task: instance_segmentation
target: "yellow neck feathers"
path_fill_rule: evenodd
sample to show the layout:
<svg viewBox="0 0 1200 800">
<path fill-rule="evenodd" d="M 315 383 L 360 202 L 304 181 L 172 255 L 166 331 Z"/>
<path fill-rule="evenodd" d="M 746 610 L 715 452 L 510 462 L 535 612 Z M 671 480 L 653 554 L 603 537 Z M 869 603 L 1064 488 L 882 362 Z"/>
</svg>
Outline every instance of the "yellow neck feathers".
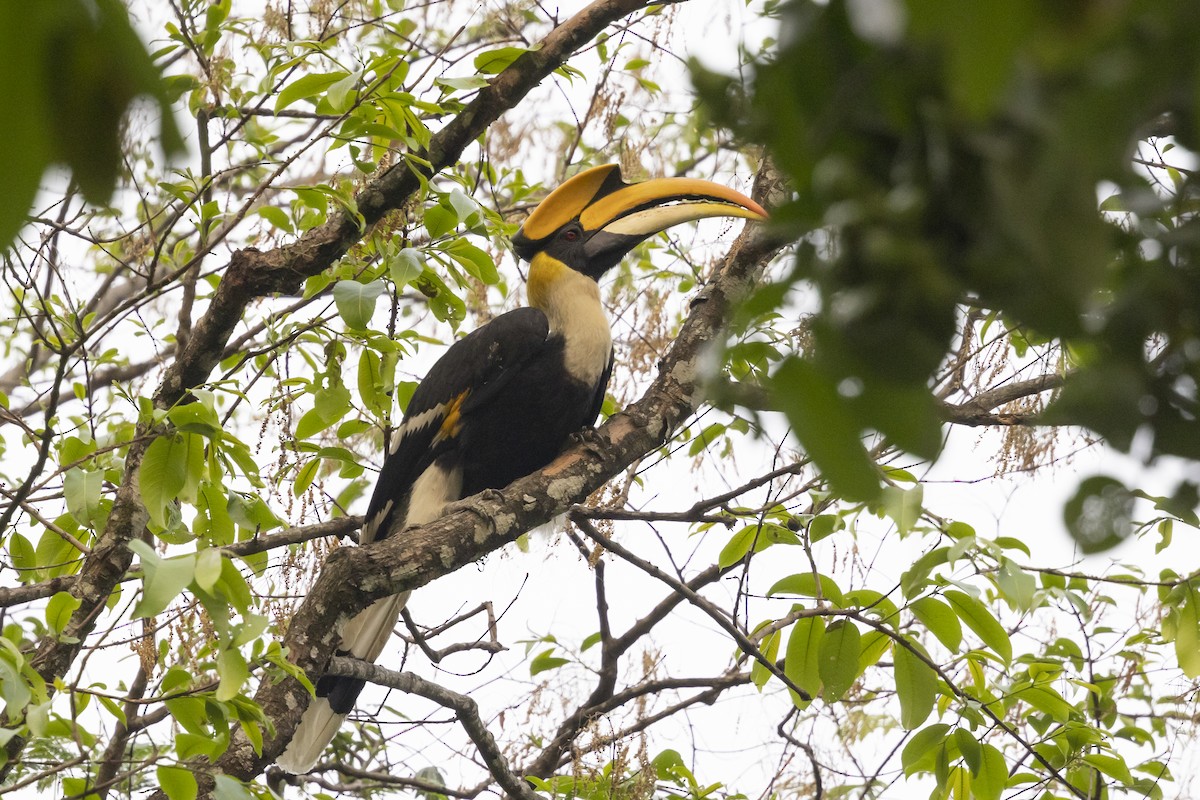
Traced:
<svg viewBox="0 0 1200 800">
<path fill-rule="evenodd" d="M 545 312 L 554 294 L 554 287 L 564 279 L 564 273 L 575 272 L 559 261 L 544 253 L 537 253 L 532 260 L 527 285 L 528 300 L 530 305 Z"/>
</svg>

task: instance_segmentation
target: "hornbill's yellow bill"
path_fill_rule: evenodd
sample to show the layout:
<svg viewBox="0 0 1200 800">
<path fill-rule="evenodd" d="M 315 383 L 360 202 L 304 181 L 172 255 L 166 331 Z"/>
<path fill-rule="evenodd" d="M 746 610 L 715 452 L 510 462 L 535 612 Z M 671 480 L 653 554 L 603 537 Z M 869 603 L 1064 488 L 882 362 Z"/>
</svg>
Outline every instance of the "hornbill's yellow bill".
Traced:
<svg viewBox="0 0 1200 800">
<path fill-rule="evenodd" d="M 634 184 L 625 184 L 617 165 L 605 165 L 581 172 L 557 188 L 540 203 L 513 238 L 514 250 L 524 259 L 531 260 L 537 252 L 546 251 L 578 271 L 596 280 L 641 241 L 676 224 L 711 217 L 736 217 L 764 221 L 768 214 L 758 203 L 736 191 L 709 181 L 685 178 L 660 178 Z M 555 242 L 556 237 L 570 236 L 569 248 Z"/>
<path fill-rule="evenodd" d="M 547 465 L 563 448 L 570 435 L 594 423 L 600 411 L 613 363 L 611 334 L 596 281 L 638 243 L 673 224 L 715 216 L 765 220 L 766 211 L 750 198 L 711 182 L 681 178 L 657 179 L 631 185 L 623 183 L 617 165 L 584 170 L 547 196 L 512 239 L 515 252 L 530 263 L 528 291 L 531 306 L 504 313 L 453 344 L 433 366 L 413 394 L 401 425 L 396 429 L 365 516 L 360 541 L 364 545 L 436 519 L 447 504 L 487 489 L 498 489 Z M 364 681 L 324 675 L 316 683 L 316 693 L 278 764 L 296 774 L 310 770 L 355 703 Z M 371 661 L 380 656 L 408 596 L 398 595 L 382 599 L 351 620 L 341 632 L 340 654 Z"/>
</svg>

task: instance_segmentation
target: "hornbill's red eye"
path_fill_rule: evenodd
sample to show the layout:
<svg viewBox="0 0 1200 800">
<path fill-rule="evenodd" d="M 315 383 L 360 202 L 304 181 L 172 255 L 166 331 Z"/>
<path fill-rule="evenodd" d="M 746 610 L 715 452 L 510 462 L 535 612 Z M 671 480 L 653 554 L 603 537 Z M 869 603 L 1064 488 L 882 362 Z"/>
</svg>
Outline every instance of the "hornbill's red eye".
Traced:
<svg viewBox="0 0 1200 800">
<path fill-rule="evenodd" d="M 578 230 L 573 229 L 569 229 L 564 232 L 564 239 L 567 241 L 575 241 L 579 238 L 580 234 Z"/>
</svg>

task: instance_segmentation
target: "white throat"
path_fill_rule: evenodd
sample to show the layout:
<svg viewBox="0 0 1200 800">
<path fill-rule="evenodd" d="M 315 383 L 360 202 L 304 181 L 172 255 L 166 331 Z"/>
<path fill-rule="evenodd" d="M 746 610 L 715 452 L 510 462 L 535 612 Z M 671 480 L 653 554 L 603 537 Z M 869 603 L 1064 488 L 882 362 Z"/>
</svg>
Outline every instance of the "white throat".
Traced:
<svg viewBox="0 0 1200 800">
<path fill-rule="evenodd" d="M 599 287 L 592 279 L 566 266 L 545 254 L 540 253 L 532 260 L 528 285 L 529 304 L 546 314 L 552 335 L 562 335 L 565 343 L 565 366 L 572 376 L 588 385 L 596 385 L 609 362 L 612 345 L 610 328 L 600 297 Z"/>
</svg>

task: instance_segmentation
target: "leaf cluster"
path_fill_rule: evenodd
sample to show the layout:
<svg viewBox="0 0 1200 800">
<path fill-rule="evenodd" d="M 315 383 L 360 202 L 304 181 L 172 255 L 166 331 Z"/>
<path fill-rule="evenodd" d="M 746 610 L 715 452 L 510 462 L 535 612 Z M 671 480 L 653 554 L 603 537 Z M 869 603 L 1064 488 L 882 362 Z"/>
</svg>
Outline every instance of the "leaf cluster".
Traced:
<svg viewBox="0 0 1200 800">
<path fill-rule="evenodd" d="M 931 459 L 941 450 L 941 408 L 929 391 L 954 348 L 957 321 L 964 305 L 1007 323 L 1017 338 L 1060 342 L 1067 355 L 1065 383 L 1040 419 L 1046 423 L 1085 426 L 1126 452 L 1141 433 L 1148 454 L 1200 458 L 1200 427 L 1196 426 L 1200 357 L 1196 349 L 1200 284 L 1194 172 L 1150 158 L 1139 140 L 1166 136 L 1185 165 L 1198 142 L 1200 59 L 1191 43 L 1200 33 L 1197 9 L 1188 1 L 1048 8 L 1034 0 L 988 0 L 967 4 L 922 0 L 888 3 L 878 10 L 843 0 L 823 4 L 797 0 L 779 8 L 784 34 L 775 53 L 756 65 L 753 88 L 746 94 L 730 79 L 695 68 L 699 89 L 717 115 L 769 150 L 789 179 L 795 197 L 774 215 L 779 235 L 802 241 L 789 274 L 751 300 L 748 309 L 772 308 L 794 283 L 811 282 L 820 294 L 807 353 L 783 359 L 764 383 L 777 406 L 786 412 L 802 445 L 839 490 L 856 499 L 875 496 L 878 479 L 858 436 L 874 430 L 907 452 Z M 1151 166 L 1169 172 L 1170 180 L 1160 183 Z M 1096 193 L 1109 196 L 1099 212 Z"/>
</svg>

